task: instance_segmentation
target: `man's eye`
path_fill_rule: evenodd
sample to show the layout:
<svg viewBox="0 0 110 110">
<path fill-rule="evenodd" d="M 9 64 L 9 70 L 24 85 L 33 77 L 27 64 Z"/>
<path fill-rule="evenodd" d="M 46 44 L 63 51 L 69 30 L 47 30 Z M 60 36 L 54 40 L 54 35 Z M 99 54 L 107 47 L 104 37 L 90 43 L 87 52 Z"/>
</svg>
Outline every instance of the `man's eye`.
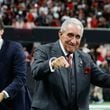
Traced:
<svg viewBox="0 0 110 110">
<path fill-rule="evenodd" d="M 76 39 L 80 39 L 80 35 L 76 35 L 76 37 L 75 35 Z"/>
<path fill-rule="evenodd" d="M 69 36 L 67 37 L 71 37 L 70 38 L 75 36 L 73 35 L 75 34 L 71 33 L 66 34 Z"/>
<path fill-rule="evenodd" d="M 81 36 L 80 35 L 76 35 L 73 33 L 69 33 L 66 35 L 70 38 L 76 37 L 74 38 L 79 39 L 80 39 Z"/>
</svg>

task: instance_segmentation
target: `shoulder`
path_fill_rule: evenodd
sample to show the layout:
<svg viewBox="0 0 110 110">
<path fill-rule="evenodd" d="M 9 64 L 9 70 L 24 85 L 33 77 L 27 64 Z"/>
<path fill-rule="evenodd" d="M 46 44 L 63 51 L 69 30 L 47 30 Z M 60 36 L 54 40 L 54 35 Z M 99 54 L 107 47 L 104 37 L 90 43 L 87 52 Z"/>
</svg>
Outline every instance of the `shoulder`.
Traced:
<svg viewBox="0 0 110 110">
<path fill-rule="evenodd" d="M 12 52 L 13 54 L 13 52 L 16 53 L 19 51 L 23 51 L 23 47 L 21 43 L 14 41 L 8 40 L 4 40 L 5 43 L 8 47 L 8 51 Z"/>
<path fill-rule="evenodd" d="M 22 44 L 18 42 L 14 41 L 7 40 L 6 42 L 8 42 L 10 46 L 10 48 L 23 48 Z"/>
<path fill-rule="evenodd" d="M 82 58 L 83 59 L 88 60 L 92 59 L 91 58 L 90 54 L 84 52 L 80 50 L 77 51 Z"/>
<path fill-rule="evenodd" d="M 80 55 L 88 57 L 87 56 L 89 57 L 90 55 L 89 54 L 84 52 L 80 50 L 77 51 Z"/>
<path fill-rule="evenodd" d="M 8 41 L 11 45 L 20 46 L 21 46 L 21 43 L 20 43 L 16 41 Z"/>
<path fill-rule="evenodd" d="M 44 44 L 37 47 L 36 49 L 38 50 L 45 51 L 49 51 L 52 47 L 53 49 L 53 47 L 55 43 L 47 43 L 49 44 Z"/>
</svg>

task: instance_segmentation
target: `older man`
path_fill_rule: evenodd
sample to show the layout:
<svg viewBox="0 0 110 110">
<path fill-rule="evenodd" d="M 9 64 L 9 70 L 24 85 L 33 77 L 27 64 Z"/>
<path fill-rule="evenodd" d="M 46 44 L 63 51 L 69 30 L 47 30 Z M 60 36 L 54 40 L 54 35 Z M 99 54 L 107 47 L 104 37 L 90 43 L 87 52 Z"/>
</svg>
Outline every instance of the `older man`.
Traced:
<svg viewBox="0 0 110 110">
<path fill-rule="evenodd" d="M 33 76 L 37 83 L 36 90 L 33 99 L 31 110 L 89 110 L 89 95 L 90 83 L 103 87 L 110 87 L 110 75 L 105 74 L 100 70 L 102 69 L 98 68 L 91 58 L 90 55 L 79 50 L 79 48 L 83 34 L 83 26 L 81 22 L 77 19 L 75 18 L 71 18 L 64 21 L 59 31 L 59 40 L 53 43 L 42 45 L 35 50 L 34 57 L 31 67 Z"/>
</svg>

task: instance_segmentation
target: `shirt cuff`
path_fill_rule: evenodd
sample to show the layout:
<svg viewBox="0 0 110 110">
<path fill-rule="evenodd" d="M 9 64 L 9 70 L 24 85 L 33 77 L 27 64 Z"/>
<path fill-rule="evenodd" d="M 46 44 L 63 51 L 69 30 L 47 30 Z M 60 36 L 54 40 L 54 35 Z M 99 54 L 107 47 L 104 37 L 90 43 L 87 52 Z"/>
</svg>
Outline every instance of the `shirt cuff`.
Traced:
<svg viewBox="0 0 110 110">
<path fill-rule="evenodd" d="M 9 98 L 9 95 L 5 90 L 1 91 L 5 94 L 4 98 L 6 99 Z"/>
<path fill-rule="evenodd" d="M 56 59 L 56 57 L 52 57 L 49 61 L 49 65 L 51 73 L 52 72 L 56 71 L 54 70 L 56 69 L 52 68 L 52 63 L 51 65 L 52 60 Z"/>
</svg>

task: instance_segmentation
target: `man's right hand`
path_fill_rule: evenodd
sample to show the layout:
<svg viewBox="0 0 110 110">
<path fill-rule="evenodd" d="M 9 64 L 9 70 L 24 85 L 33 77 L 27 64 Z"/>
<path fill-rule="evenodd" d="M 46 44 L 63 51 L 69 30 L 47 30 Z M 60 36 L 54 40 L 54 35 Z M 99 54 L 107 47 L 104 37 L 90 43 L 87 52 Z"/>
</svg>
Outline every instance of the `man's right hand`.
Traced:
<svg viewBox="0 0 110 110">
<path fill-rule="evenodd" d="M 60 56 L 62 57 L 59 57 L 55 59 L 51 62 L 53 68 L 56 69 L 63 67 L 68 68 L 69 66 L 68 62 L 67 61 L 64 56 Z"/>
</svg>

